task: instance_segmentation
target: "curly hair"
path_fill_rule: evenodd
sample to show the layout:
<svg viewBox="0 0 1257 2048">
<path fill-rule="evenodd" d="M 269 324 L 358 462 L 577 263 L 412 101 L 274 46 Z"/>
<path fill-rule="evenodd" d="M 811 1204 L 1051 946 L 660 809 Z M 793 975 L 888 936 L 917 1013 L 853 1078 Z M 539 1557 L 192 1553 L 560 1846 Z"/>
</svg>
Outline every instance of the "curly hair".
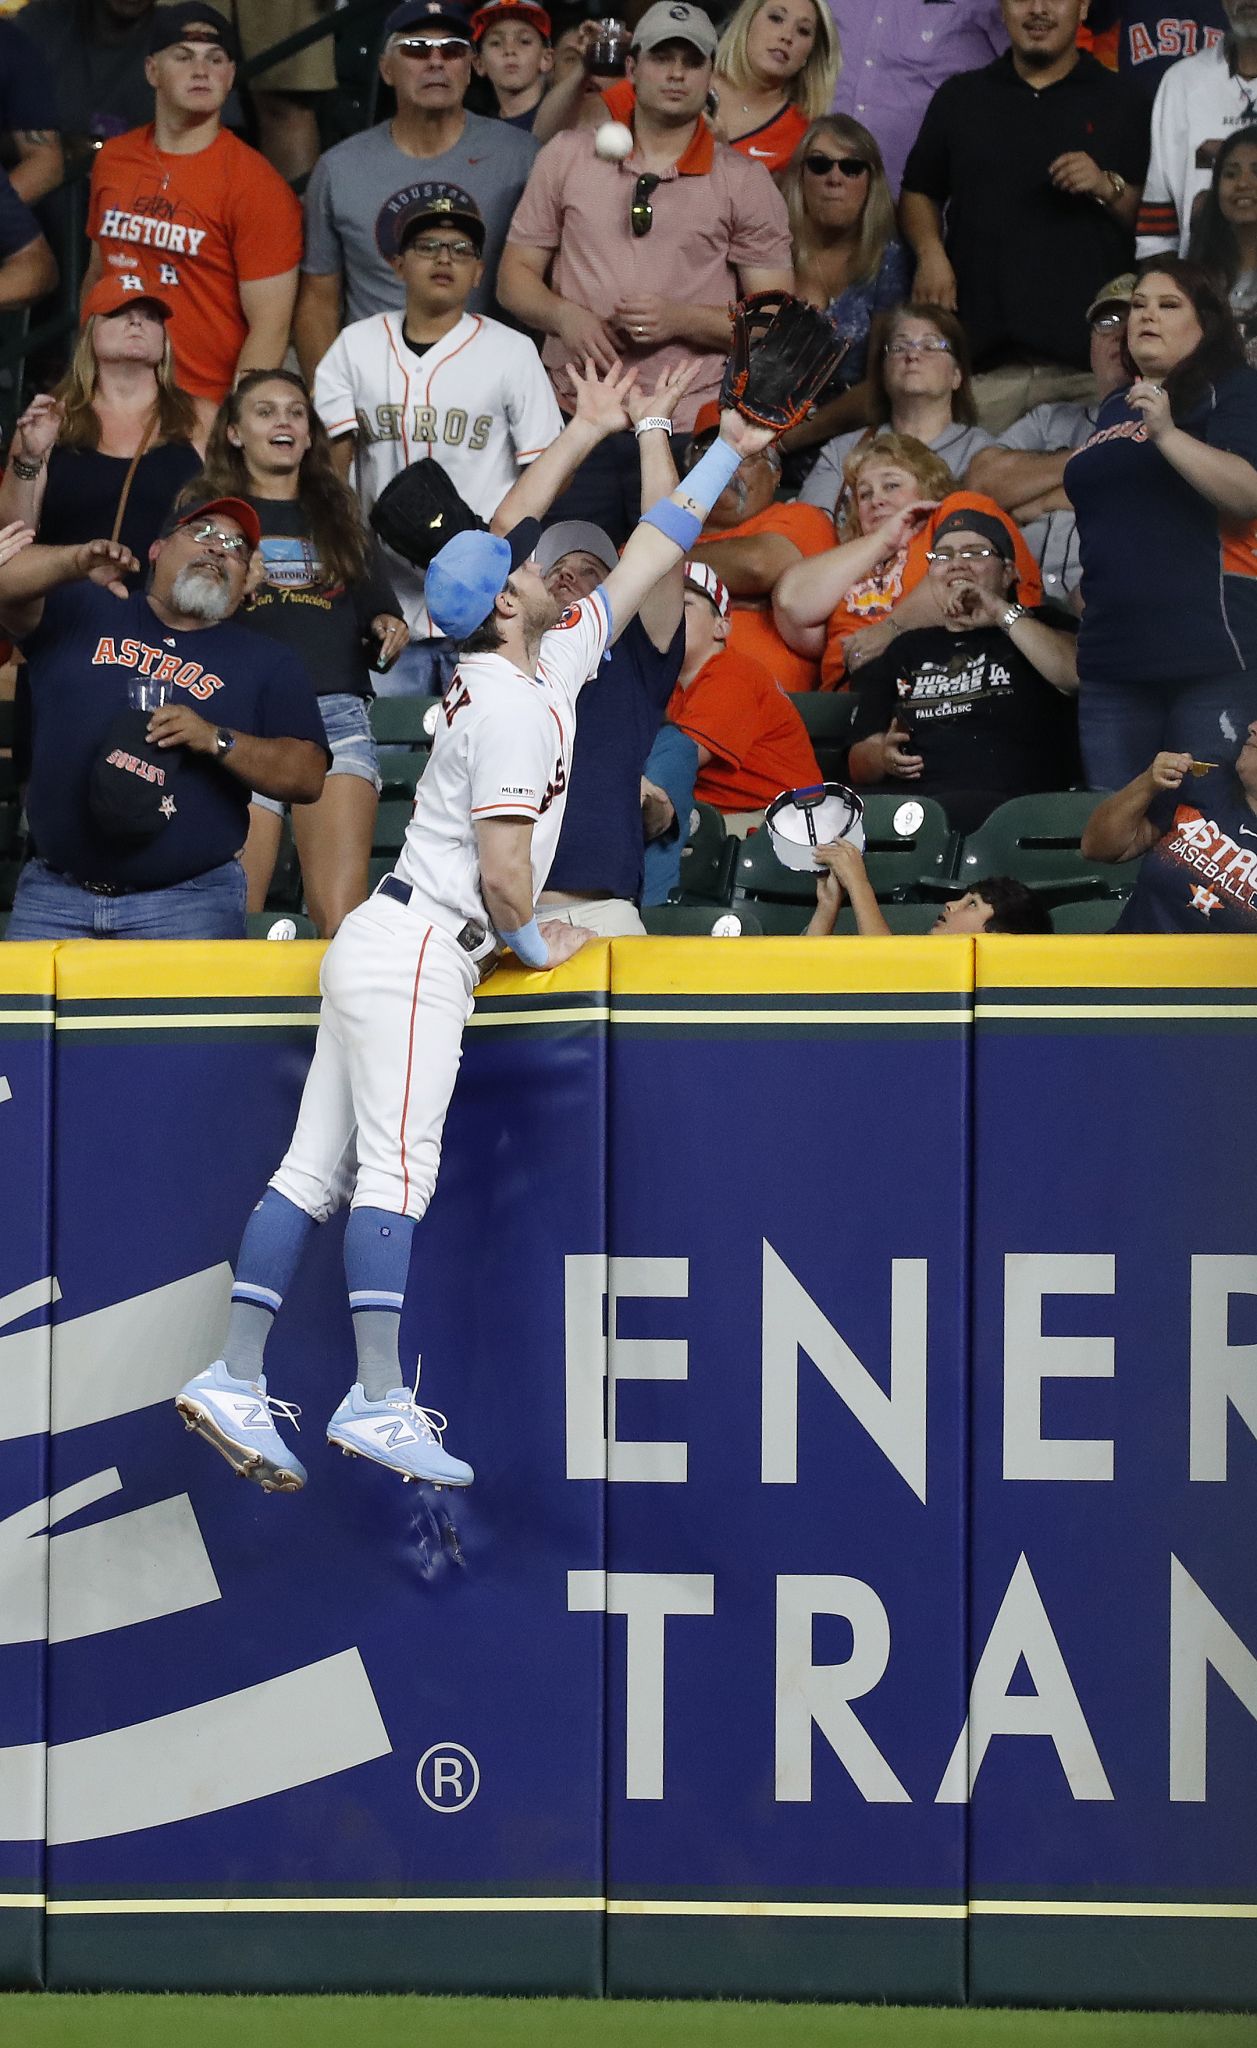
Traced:
<svg viewBox="0 0 1257 2048">
<path fill-rule="evenodd" d="M 824 247 L 805 203 L 803 161 L 820 141 L 828 141 L 842 152 L 860 156 L 869 166 L 868 185 L 860 222 L 860 232 L 848 286 L 870 282 L 877 277 L 887 245 L 896 234 L 895 208 L 880 149 L 872 133 L 849 116 L 826 114 L 812 123 L 795 151 L 780 183 L 787 206 L 796 274 L 806 269 L 809 259 Z"/>
<path fill-rule="evenodd" d="M 94 332 L 98 320 L 108 315 L 92 315 L 83 323 L 68 370 L 52 393 L 65 409 L 57 443 L 62 447 L 93 450 L 99 447 L 100 423 L 93 406 L 99 380 L 99 367 L 94 344 Z M 197 416 L 190 396 L 175 383 L 173 350 L 165 325 L 162 357 L 154 370 L 156 382 L 156 443 L 194 440 Z"/>
<path fill-rule="evenodd" d="M 1229 304 L 1219 283 L 1194 262 L 1169 254 L 1146 258 L 1136 269 L 1135 293 L 1149 275 L 1166 276 L 1190 302 L 1203 334 L 1194 349 L 1160 379 L 1170 402 L 1172 416 L 1177 424 L 1199 404 L 1219 377 L 1246 364 L 1244 345 Z M 1133 380 L 1142 375 L 1129 349 L 1129 324 L 1122 346 L 1122 360 Z"/>
<path fill-rule="evenodd" d="M 836 24 L 824 0 L 813 0 L 817 32 L 806 62 L 786 87 L 786 99 L 813 121 L 832 105 L 836 83 L 842 69 L 842 52 Z M 743 0 L 724 28 L 717 50 L 715 69 L 741 91 L 753 82 L 747 47 L 750 28 L 767 0 Z"/>
<path fill-rule="evenodd" d="M 335 472 L 327 429 L 313 408 L 309 387 L 297 373 L 282 369 L 246 371 L 217 413 L 208 439 L 203 472 L 186 489 L 188 501 L 216 495 L 251 496 L 251 483 L 244 451 L 230 440 L 228 429 L 238 429 L 244 401 L 261 386 L 278 383 L 294 388 L 305 402 L 311 443 L 300 464 L 298 501 L 309 520 L 311 537 L 327 583 L 349 584 L 364 577 L 370 543 L 356 494 Z"/>
<path fill-rule="evenodd" d="M 922 497 L 939 502 L 956 488 L 952 472 L 942 458 L 916 437 L 883 429 L 873 433 L 851 450 L 844 462 L 844 484 L 835 509 L 835 524 L 841 523 L 843 538 L 855 538 L 861 533 L 856 502 L 856 491 L 860 473 L 870 462 L 875 461 L 901 468 L 916 478 Z"/>
</svg>

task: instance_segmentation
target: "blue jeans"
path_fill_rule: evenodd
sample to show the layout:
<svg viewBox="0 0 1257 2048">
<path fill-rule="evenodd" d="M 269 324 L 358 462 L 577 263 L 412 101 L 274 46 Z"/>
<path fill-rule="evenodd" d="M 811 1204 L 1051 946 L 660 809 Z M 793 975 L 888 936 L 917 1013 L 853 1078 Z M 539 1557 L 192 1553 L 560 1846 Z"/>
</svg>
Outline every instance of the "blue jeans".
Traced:
<svg viewBox="0 0 1257 2048">
<path fill-rule="evenodd" d="M 402 651 L 394 665 L 387 673 L 372 678 L 378 696 L 442 695 L 448 687 L 458 660 L 457 648 L 452 640 L 440 636 L 424 640 L 412 640 Z"/>
<path fill-rule="evenodd" d="M 236 858 L 185 882 L 117 897 L 96 895 L 32 858 L 21 872 L 5 938 L 12 940 L 64 940 L 86 938 L 159 939 L 244 939 L 246 885 L 243 867 Z"/>
<path fill-rule="evenodd" d="M 1096 789 L 1119 789 L 1147 770 L 1158 751 L 1190 752 L 1196 758 L 1233 766 L 1250 723 L 1257 715 L 1257 677 L 1242 674 L 1174 683 L 1080 682 L 1079 732 L 1087 786 Z"/>
<path fill-rule="evenodd" d="M 332 760 L 327 772 L 328 779 L 339 774 L 351 774 L 370 782 L 378 796 L 381 786 L 377 749 L 371 727 L 367 702 L 362 697 L 349 693 L 332 693 L 319 696 L 319 707 Z M 268 811 L 282 818 L 288 808 L 283 802 L 253 792 L 250 798 L 251 807 Z"/>
</svg>

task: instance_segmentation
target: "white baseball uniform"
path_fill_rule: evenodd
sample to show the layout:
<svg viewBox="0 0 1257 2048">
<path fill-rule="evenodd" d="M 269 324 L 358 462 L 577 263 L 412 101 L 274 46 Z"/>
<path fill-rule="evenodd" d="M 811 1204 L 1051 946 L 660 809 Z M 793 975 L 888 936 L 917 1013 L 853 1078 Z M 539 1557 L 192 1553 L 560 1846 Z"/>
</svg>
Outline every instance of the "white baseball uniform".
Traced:
<svg viewBox="0 0 1257 2048">
<path fill-rule="evenodd" d="M 356 483 L 367 514 L 388 482 L 411 463 L 436 457 L 471 510 L 488 521 L 525 467 L 562 432 L 563 420 L 538 352 L 526 335 L 484 316 L 465 313 L 446 335 L 419 354 L 403 338 L 403 313 L 381 313 L 345 327 L 317 367 L 313 393 L 315 408 L 332 438 L 357 432 Z M 386 548 L 385 555 L 413 638 L 425 638 L 433 633 L 423 601 L 423 573 Z"/>
<path fill-rule="evenodd" d="M 442 1134 L 481 964 L 496 955 L 496 943 L 480 889 L 476 823 L 487 818 L 535 818 L 531 852 L 534 903 L 543 888 L 558 841 L 566 799 L 579 690 L 596 672 L 611 634 L 610 609 L 600 587 L 543 636 L 535 677 L 496 653 L 463 659 L 445 695 L 431 758 L 416 792 L 414 812 L 395 870 L 396 888 L 411 890 L 406 903 L 378 892 L 348 915 L 323 958 L 319 1031 L 292 1142 L 270 1185 L 320 1222 L 346 1202 L 421 1218 L 437 1182 Z"/>
</svg>

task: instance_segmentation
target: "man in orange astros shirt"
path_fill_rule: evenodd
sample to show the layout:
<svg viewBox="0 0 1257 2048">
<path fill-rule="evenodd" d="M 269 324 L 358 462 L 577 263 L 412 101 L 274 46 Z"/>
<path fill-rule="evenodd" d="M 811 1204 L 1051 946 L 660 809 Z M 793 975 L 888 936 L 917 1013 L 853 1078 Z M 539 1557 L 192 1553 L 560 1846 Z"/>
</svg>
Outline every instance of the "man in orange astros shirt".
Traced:
<svg viewBox="0 0 1257 2048">
<path fill-rule="evenodd" d="M 708 565 L 691 560 L 685 564 L 685 654 L 666 716 L 671 723 L 689 735 L 698 748 L 699 768 L 694 795 L 727 813 L 763 810 L 781 791 L 818 784 L 823 779 L 800 715 L 763 665 L 729 649 L 731 598 L 723 582 Z"/>
<path fill-rule="evenodd" d="M 778 578 L 796 562 L 824 553 L 834 545 L 833 519 L 814 505 L 774 502 L 781 466 L 775 446 L 746 461 L 713 507 L 702 537 L 691 557 L 713 569 L 732 595 L 729 650 L 764 666 L 783 689 L 791 693 L 813 690 L 819 683 L 819 661 L 794 652 L 779 633 L 773 617 L 772 594 Z M 710 402 L 698 413 L 687 459 L 692 462 L 709 446 L 719 424 L 719 405 Z"/>
</svg>

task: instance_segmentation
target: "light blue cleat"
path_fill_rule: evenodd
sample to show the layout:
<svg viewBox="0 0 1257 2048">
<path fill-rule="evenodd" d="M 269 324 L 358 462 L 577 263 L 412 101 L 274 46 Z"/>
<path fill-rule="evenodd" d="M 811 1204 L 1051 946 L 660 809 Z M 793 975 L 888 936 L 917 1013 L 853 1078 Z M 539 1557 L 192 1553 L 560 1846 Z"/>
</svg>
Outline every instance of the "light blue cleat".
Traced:
<svg viewBox="0 0 1257 2048">
<path fill-rule="evenodd" d="M 239 1476 L 253 1480 L 267 1492 L 301 1490 L 308 1476 L 301 1462 L 289 1451 L 271 1420 L 274 1414 L 298 1427 L 299 1407 L 267 1396 L 265 1377 L 250 1382 L 234 1377 L 219 1359 L 184 1385 L 175 1398 L 175 1405 L 187 1428 L 196 1432 L 225 1458 Z"/>
<path fill-rule="evenodd" d="M 441 1439 L 448 1424 L 444 1414 L 419 1406 L 415 1393 L 398 1386 L 379 1400 L 369 1401 L 355 1382 L 328 1423 L 327 1438 L 347 1455 L 362 1456 L 399 1473 L 405 1482 L 424 1481 L 436 1486 L 463 1487 L 473 1483 L 473 1469 L 444 1450 Z"/>
</svg>

